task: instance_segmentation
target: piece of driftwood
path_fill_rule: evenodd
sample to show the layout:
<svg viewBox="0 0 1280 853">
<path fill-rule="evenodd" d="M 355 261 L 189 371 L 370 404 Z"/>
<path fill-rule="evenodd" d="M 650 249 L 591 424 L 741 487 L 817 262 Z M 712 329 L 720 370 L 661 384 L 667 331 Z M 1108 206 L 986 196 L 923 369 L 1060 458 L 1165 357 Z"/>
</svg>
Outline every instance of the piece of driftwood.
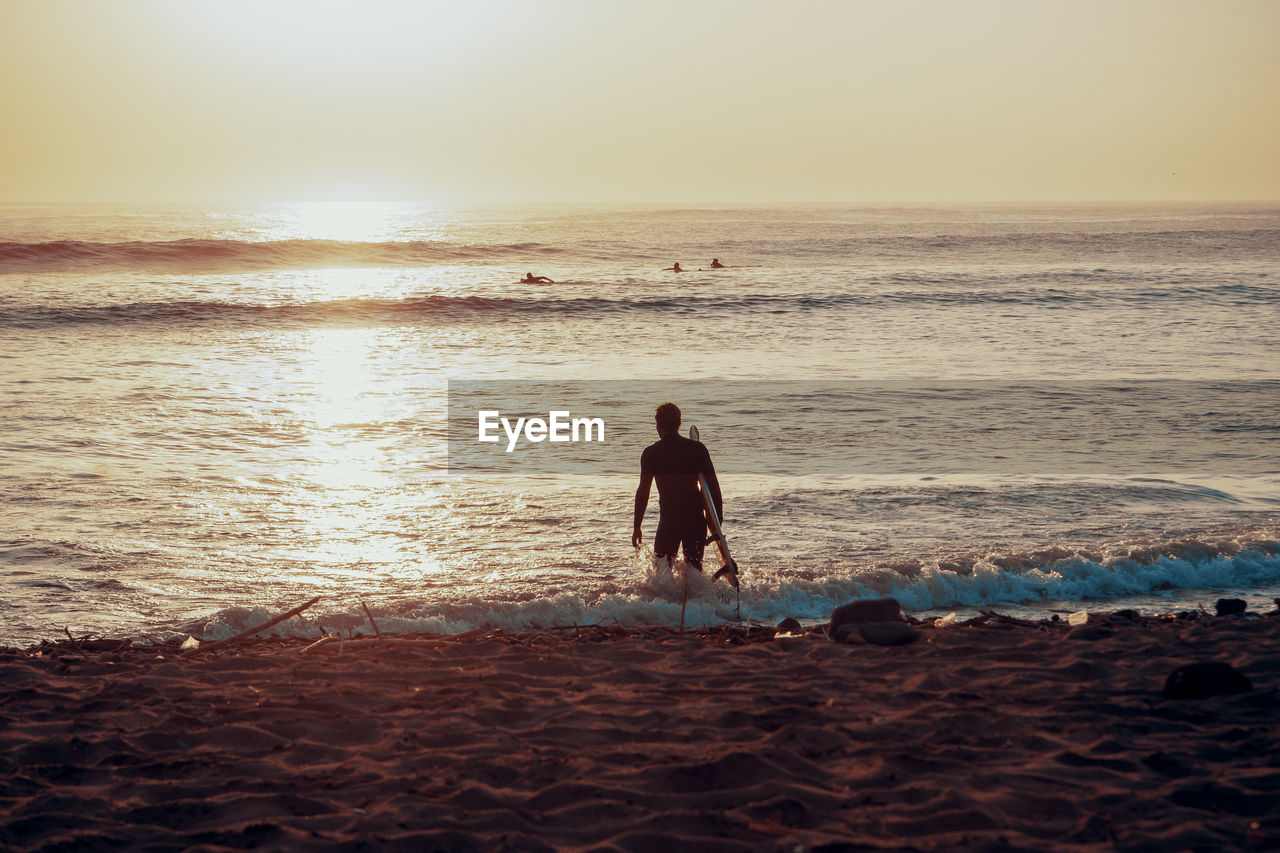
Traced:
<svg viewBox="0 0 1280 853">
<path fill-rule="evenodd" d="M 983 615 L 989 618 L 995 619 L 1000 622 L 1008 624 L 1012 624 L 1030 627 L 1038 627 L 1040 623 L 1015 617 L 989 610 L 982 610 L 978 611 Z"/>
<path fill-rule="evenodd" d="M 401 639 L 389 638 L 363 638 L 343 641 L 341 645 L 343 649 L 375 647 L 382 648 L 392 646 L 409 646 L 427 648 L 447 648 L 451 643 L 434 640 Z M 320 651 L 329 651 L 331 643 L 340 639 L 334 635 L 322 639 L 300 650 L 300 653 L 305 653 L 313 649 Z"/>
<path fill-rule="evenodd" d="M 339 637 L 332 635 L 327 635 L 299 650 L 299 654 L 305 654 L 320 646 L 330 643 L 340 641 Z"/>
<path fill-rule="evenodd" d="M 360 601 L 362 607 L 374 630 L 376 636 L 379 641 L 383 639 L 379 627 L 364 601 Z"/>
<path fill-rule="evenodd" d="M 202 646 L 192 651 L 206 652 L 220 649 L 252 636 L 300 613 L 320 601 L 320 596 L 315 598 L 262 624 L 241 632 L 229 638 Z"/>
</svg>

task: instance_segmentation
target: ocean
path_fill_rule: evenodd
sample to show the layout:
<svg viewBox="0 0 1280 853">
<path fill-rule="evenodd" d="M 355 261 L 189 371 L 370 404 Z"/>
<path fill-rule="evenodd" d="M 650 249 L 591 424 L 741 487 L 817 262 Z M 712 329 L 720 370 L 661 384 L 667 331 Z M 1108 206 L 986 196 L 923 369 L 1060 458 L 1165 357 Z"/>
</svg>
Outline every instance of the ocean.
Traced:
<svg viewBox="0 0 1280 853">
<path fill-rule="evenodd" d="M 629 544 L 640 451 L 654 439 L 652 408 L 671 399 L 698 428 L 716 463 L 741 590 L 695 576 L 684 613 L 685 624 L 824 622 L 834 605 L 889 594 L 920 617 L 992 607 L 1020 615 L 1128 608 L 1167 613 L 1238 596 L 1269 610 L 1280 579 L 1280 205 L 1144 205 L 439 209 L 418 205 L 298 204 L 245 207 L 0 206 L 0 644 L 23 645 L 63 635 L 221 638 L 316 596 L 320 603 L 280 630 L 317 637 L 322 628 L 367 633 L 366 604 L 384 631 L 522 630 L 579 624 L 678 625 L 684 587 Z M 515 419 L 565 410 L 603 420 L 603 441 L 515 448 L 478 442 L 476 412 L 494 407 Z M 658 513 L 656 489 L 643 528 L 649 543 Z M 520 283 L 528 271 L 555 283 Z"/>
</svg>

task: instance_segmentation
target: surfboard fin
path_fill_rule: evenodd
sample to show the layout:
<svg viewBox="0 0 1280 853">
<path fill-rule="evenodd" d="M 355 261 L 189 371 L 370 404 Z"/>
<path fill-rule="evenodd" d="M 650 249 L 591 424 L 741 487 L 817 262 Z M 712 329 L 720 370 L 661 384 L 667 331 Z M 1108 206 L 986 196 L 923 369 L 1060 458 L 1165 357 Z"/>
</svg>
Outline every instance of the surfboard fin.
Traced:
<svg viewBox="0 0 1280 853">
<path fill-rule="evenodd" d="M 735 561 L 731 561 L 729 564 L 722 567 L 713 575 L 713 582 L 720 579 L 723 575 L 726 579 L 736 590 L 739 586 L 738 577 L 738 569 Z"/>
</svg>

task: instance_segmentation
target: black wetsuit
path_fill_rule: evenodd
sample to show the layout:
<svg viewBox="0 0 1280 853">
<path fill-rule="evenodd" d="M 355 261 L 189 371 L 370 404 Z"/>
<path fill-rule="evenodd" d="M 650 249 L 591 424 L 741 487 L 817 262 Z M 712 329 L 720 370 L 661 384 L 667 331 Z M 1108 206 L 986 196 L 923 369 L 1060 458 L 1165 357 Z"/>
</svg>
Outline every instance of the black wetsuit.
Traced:
<svg viewBox="0 0 1280 853">
<path fill-rule="evenodd" d="M 641 478 L 635 500 L 634 525 L 638 530 L 647 507 L 652 482 L 656 478 L 659 492 L 660 517 L 654 542 L 655 557 L 666 557 L 673 560 L 682 545 L 686 562 L 700 571 L 707 532 L 698 485 L 699 473 L 704 474 L 718 516 L 723 519 L 721 490 L 708 452 L 703 444 L 673 433 L 646 448 L 641 457 Z"/>
</svg>

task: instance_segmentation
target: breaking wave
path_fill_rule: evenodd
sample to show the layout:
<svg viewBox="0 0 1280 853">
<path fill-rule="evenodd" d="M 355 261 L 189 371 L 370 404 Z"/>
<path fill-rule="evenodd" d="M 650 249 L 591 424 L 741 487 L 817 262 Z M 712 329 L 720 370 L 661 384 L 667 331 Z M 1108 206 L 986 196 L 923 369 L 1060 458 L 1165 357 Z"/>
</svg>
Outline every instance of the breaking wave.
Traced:
<svg viewBox="0 0 1280 853">
<path fill-rule="evenodd" d="M 875 293 L 832 293 L 700 295 L 683 292 L 643 296 L 500 296 L 425 294 L 398 298 L 366 298 L 275 304 L 213 300 L 162 300 L 100 305 L 69 305 L 64 302 L 23 304 L 14 299 L 0 299 L 0 327 L 43 328 L 62 325 L 139 323 L 305 325 L 354 323 L 391 324 L 438 321 L 451 322 L 478 322 L 541 314 L 572 316 L 604 315 L 638 311 L 699 316 L 710 310 L 738 312 L 743 315 L 781 315 L 845 309 L 871 309 L 896 306 L 1037 306 L 1070 310 L 1114 306 L 1150 306 L 1185 303 L 1232 307 L 1273 305 L 1280 301 L 1280 290 L 1277 286 L 1234 284 L 1169 288 L 1061 290 L 1053 289 L 991 290 L 964 292 L 898 291 Z"/>
<path fill-rule="evenodd" d="M 555 254 L 560 249 L 535 242 L 493 245 L 463 245 L 431 241 L 351 242 L 312 239 L 276 241 L 245 241 L 202 239 L 185 239 L 154 242 L 137 241 L 112 243 L 76 241 L 28 242 L 0 242 L 0 273 L 73 271 L 87 269 L 118 269 L 172 271 L 214 271 L 307 268 L 338 266 L 392 267 L 424 265 L 519 255 Z"/>
<path fill-rule="evenodd" d="M 409 240 L 370 242 L 317 239 L 253 240 L 188 238 L 175 240 L 108 242 L 58 240 L 43 242 L 0 242 L 0 273 L 76 271 L 90 269 L 154 271 L 219 271 L 335 267 L 411 267 L 444 263 L 537 257 L 572 252 L 568 247 L 538 242 L 519 242 L 470 245 L 441 240 Z M 1086 258 L 1118 266 L 1152 257 L 1167 265 L 1171 262 L 1194 262 L 1206 253 L 1229 252 L 1235 259 L 1271 258 L 1280 234 L 1276 229 L 1251 229 L 1120 233 L 1029 233 L 990 235 L 925 235 L 881 237 L 860 233 L 802 237 L 777 236 L 769 241 L 731 239 L 718 241 L 718 252 L 769 259 L 783 256 L 788 262 L 842 258 L 931 261 L 944 257 L 951 261 L 998 258 L 1006 262 L 1024 258 L 1076 265 Z M 588 253 L 593 257 L 626 258 L 650 265 L 657 249 L 620 242 L 613 244 L 592 243 Z"/>
<path fill-rule="evenodd" d="M 853 600 L 894 596 L 909 614 L 942 610 L 1014 607 L 1034 610 L 1047 604 L 1099 611 L 1116 608 L 1116 602 L 1148 598 L 1147 610 L 1168 612 L 1188 608 L 1188 593 L 1198 593 L 1209 602 L 1221 591 L 1273 586 L 1280 581 L 1280 542 L 1255 542 L 1239 547 L 1192 541 L 1146 548 L 1136 547 L 1103 556 L 1052 549 L 1008 559 L 977 559 L 965 569 L 941 564 L 905 574 L 889 569 L 809 581 L 786 578 L 744 583 L 741 598 L 741 618 L 772 625 L 789 616 L 810 623 L 825 622 L 833 608 Z M 482 629 L 516 632 L 587 624 L 677 625 L 683 612 L 686 625 L 705 626 L 734 621 L 736 603 L 727 587 L 697 575 L 686 607 L 682 608 L 679 584 L 668 589 L 648 578 L 638 579 L 634 589 L 616 589 L 588 595 L 560 594 L 521 601 L 482 600 L 434 602 L 404 600 L 387 603 L 375 609 L 380 630 L 391 633 L 454 633 Z M 179 632 L 219 640 L 265 620 L 271 613 L 261 608 L 237 607 L 221 611 L 210 617 L 174 626 Z M 325 625 L 351 635 L 372 634 L 361 605 L 336 602 L 319 606 Z M 295 619 L 272 630 L 278 636 L 320 636 L 315 622 Z"/>
</svg>

